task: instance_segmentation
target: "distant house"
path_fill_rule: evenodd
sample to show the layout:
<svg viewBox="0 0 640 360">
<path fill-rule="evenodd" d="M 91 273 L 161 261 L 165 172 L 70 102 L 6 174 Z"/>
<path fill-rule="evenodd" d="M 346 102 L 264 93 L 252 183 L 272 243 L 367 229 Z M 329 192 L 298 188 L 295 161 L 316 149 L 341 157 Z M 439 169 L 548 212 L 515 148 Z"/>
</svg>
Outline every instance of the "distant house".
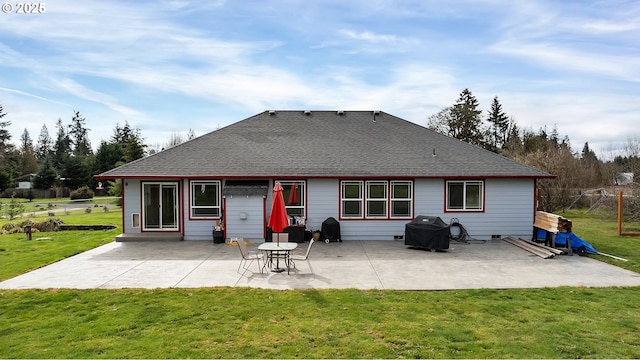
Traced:
<svg viewBox="0 0 640 360">
<path fill-rule="evenodd" d="M 615 185 L 629 185 L 633 183 L 634 181 L 634 173 L 628 172 L 624 173 L 619 173 L 615 175 L 614 181 Z"/>
<path fill-rule="evenodd" d="M 330 216 L 340 221 L 342 240 L 391 240 L 403 236 L 405 224 L 418 215 L 438 216 L 447 222 L 456 217 L 473 238 L 484 239 L 500 236 L 530 236 L 535 209 L 537 179 L 553 177 L 551 175 L 386 113 L 377 111 L 267 111 L 163 151 L 97 175 L 97 179 L 123 179 L 123 234 L 120 238 L 211 240 L 213 227 L 220 222 L 225 228 L 225 236 L 261 241 L 265 238 L 274 182 L 281 182 L 289 215 L 306 221 L 308 227 L 315 230 Z"/>
<path fill-rule="evenodd" d="M 27 174 L 16 178 L 15 180 L 16 182 L 16 188 L 19 189 L 32 189 L 33 187 L 33 182 L 37 174 Z"/>
</svg>

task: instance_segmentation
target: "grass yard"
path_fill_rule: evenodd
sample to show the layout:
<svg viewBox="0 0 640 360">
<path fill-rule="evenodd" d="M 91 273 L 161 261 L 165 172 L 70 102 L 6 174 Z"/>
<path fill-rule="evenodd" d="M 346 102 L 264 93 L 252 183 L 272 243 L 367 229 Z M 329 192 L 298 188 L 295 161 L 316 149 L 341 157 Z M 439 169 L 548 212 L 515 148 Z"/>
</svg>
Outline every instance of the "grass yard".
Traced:
<svg viewBox="0 0 640 360">
<path fill-rule="evenodd" d="M 573 231 L 576 235 L 594 246 L 600 252 L 623 258 L 629 260 L 628 262 L 619 261 L 606 256 L 590 255 L 592 257 L 632 271 L 640 273 L 640 237 L 632 236 L 623 236 L 619 237 L 617 234 L 617 217 L 616 213 L 606 210 L 597 210 L 587 214 L 584 210 L 573 210 L 558 214 L 573 221 Z M 623 225 L 623 231 L 634 232 L 640 231 L 640 224 L 636 222 L 625 222 Z"/>
<path fill-rule="evenodd" d="M 241 288 L 84 290 L 0 290 L 0 358 L 399 358 L 640 358 L 640 288 L 563 288 L 536 289 L 435 291 L 296 290 L 286 291 Z M 26 241 L 24 234 L 0 235 L 0 278 L 8 278 L 109 241 L 121 231 L 117 229 L 109 231 L 81 231 L 33 234 L 33 241 Z M 618 237 L 615 216 L 602 212 L 586 214 L 582 210 L 560 214 L 573 220 L 573 231 L 600 251 L 628 259 L 626 263 L 598 255 L 592 257 L 640 272 L 640 238 Z M 119 214 L 114 212 L 70 215 L 60 218 L 68 224 L 109 223 L 120 225 Z M 46 240 L 34 240 L 39 237 L 51 237 Z M 626 224 L 630 228 L 639 224 Z"/>
<path fill-rule="evenodd" d="M 5 358 L 400 358 L 640 358 L 640 302 L 631 300 L 640 298 L 640 288 L 613 288 L 597 289 L 575 288 L 513 290 L 414 291 L 308 290 L 285 291 L 239 288 L 212 289 L 0 291 L 0 357 Z"/>
<path fill-rule="evenodd" d="M 112 242 L 115 236 L 121 233 L 121 214 L 120 209 L 114 206 L 108 213 L 98 209 L 87 214 L 84 210 L 77 210 L 58 214 L 53 218 L 62 220 L 66 224 L 86 225 L 93 224 L 114 224 L 119 226 L 115 229 L 106 231 L 93 231 L 89 230 L 79 231 L 33 232 L 31 241 L 27 241 L 24 233 L 5 234 L 0 236 L 0 281 L 13 277 L 107 243 Z M 36 221 L 45 221 L 50 219 L 46 213 L 39 216 L 26 216 L 12 220 L 0 219 L 0 227 L 8 223 L 20 223 L 27 220 Z"/>
</svg>

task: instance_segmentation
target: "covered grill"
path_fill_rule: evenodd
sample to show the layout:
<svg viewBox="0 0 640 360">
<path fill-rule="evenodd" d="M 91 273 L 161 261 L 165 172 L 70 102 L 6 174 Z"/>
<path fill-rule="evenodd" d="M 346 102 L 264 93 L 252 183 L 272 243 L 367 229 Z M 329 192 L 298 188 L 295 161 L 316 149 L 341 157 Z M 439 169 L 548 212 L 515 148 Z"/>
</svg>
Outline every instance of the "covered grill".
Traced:
<svg viewBox="0 0 640 360">
<path fill-rule="evenodd" d="M 405 225 L 405 233 L 404 235 L 405 245 L 420 248 L 432 250 L 440 250 L 449 248 L 449 236 L 450 232 L 449 225 L 440 218 L 431 216 L 424 216 L 420 215 L 410 222 Z"/>
<path fill-rule="evenodd" d="M 341 242 L 341 235 L 340 224 L 334 217 L 330 217 L 322 222 L 321 229 L 321 235 L 325 242 L 326 243 L 333 242 L 331 241 Z"/>
</svg>

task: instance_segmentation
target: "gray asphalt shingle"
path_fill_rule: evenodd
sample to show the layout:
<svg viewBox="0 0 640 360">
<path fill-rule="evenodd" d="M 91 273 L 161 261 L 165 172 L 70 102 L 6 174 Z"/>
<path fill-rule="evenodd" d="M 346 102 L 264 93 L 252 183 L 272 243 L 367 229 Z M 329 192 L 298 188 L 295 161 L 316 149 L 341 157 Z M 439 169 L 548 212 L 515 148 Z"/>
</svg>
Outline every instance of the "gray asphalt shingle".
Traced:
<svg viewBox="0 0 640 360">
<path fill-rule="evenodd" d="M 480 148 L 440 134 L 424 127 L 383 112 L 374 115 L 374 111 L 345 111 L 341 114 L 335 111 L 313 111 L 309 112 L 288 110 L 271 112 L 267 111 L 155 154 L 124 165 L 98 175 L 102 178 L 157 177 L 284 177 L 291 176 L 314 177 L 424 177 L 435 178 L 463 176 L 468 177 L 547 177 L 551 175 Z"/>
</svg>

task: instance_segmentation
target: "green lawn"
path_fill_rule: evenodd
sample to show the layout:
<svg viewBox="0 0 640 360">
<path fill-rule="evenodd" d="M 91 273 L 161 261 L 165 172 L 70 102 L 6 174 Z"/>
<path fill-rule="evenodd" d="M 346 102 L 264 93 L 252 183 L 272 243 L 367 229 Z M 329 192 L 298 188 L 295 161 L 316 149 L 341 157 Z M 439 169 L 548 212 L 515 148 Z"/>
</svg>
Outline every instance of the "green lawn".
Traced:
<svg viewBox="0 0 640 360">
<path fill-rule="evenodd" d="M 26 235 L 22 233 L 0 235 L 0 281 L 7 279 L 32 270 L 113 241 L 114 237 L 121 233 L 121 221 L 122 217 L 120 209 L 114 206 L 108 213 L 99 208 L 89 213 L 83 210 L 79 210 L 58 214 L 52 219 L 58 219 L 67 224 L 85 225 L 90 224 L 114 224 L 119 226 L 115 229 L 106 231 L 68 231 L 46 232 L 33 232 L 31 241 L 26 240 Z M 39 216 L 25 216 L 12 220 L 0 219 L 0 227 L 8 223 L 18 224 L 27 220 L 34 221 L 45 221 L 51 218 L 46 214 Z"/>
<path fill-rule="evenodd" d="M 301 290 L 284 291 L 240 288 L 84 290 L 0 290 L 0 358 L 399 358 L 640 358 L 640 288 L 563 288 L 538 289 L 430 291 Z M 111 240 L 119 230 L 108 232 L 82 232 L 63 238 L 56 233 L 33 234 L 56 239 L 26 241 L 23 235 L 0 235 L 0 260 L 2 265 L 14 268 L 0 278 L 10 277 L 57 259 Z M 593 257 L 636 271 L 640 260 L 640 244 L 635 237 L 616 237 L 615 216 L 600 213 L 588 214 L 574 210 L 561 215 L 573 220 L 575 233 L 601 251 L 629 259 L 623 262 L 597 255 Z M 113 213 L 70 214 L 64 223 L 92 221 L 106 223 L 100 218 Z M 52 252 L 22 270 L 13 263 L 31 262 L 30 254 Z M 74 248 L 63 251 L 51 250 L 75 242 Z M 41 244 L 37 250 L 29 247 Z M 115 224 L 121 225 L 117 215 Z"/>
<path fill-rule="evenodd" d="M 573 221 L 573 232 L 579 237 L 591 244 L 600 252 L 623 258 L 630 261 L 624 262 L 604 256 L 594 255 L 590 256 L 609 263 L 640 273 L 640 237 L 634 236 L 617 236 L 617 217 L 616 213 L 605 210 L 599 210 L 588 213 L 583 210 L 574 210 L 563 213 L 556 213 Z M 640 223 L 634 222 L 625 222 L 623 225 L 623 232 L 637 232 L 640 227 Z"/>
</svg>

